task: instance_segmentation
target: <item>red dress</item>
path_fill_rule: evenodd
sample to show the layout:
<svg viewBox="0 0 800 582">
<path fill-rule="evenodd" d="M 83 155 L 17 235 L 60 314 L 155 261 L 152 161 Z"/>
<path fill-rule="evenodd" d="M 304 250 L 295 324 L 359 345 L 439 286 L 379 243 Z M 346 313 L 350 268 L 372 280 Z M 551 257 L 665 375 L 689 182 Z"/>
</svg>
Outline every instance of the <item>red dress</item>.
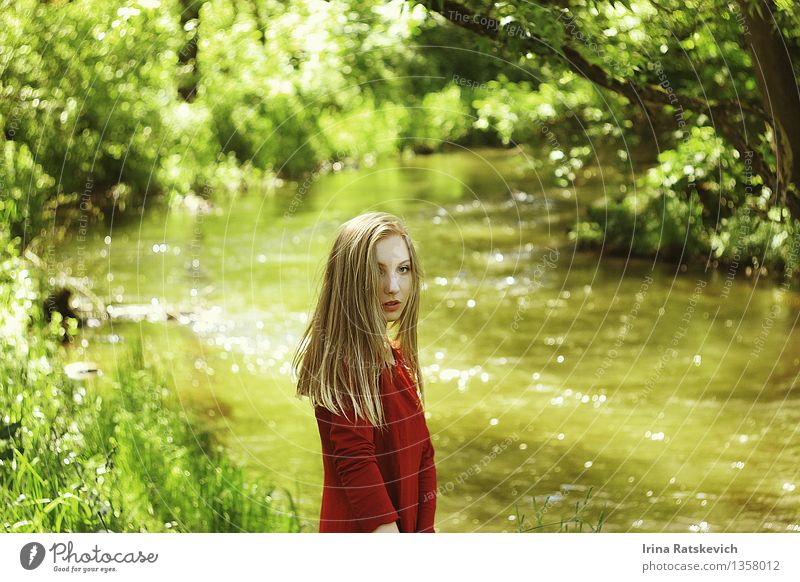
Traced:
<svg viewBox="0 0 800 582">
<path fill-rule="evenodd" d="M 318 405 L 315 412 L 321 438 L 324 470 L 324 483 L 320 521 L 320 532 L 373 532 L 379 525 L 396 522 L 400 532 L 434 532 L 433 526 L 436 503 L 436 474 L 433 448 L 415 385 L 398 349 L 393 348 L 396 365 L 390 370 L 384 369 L 380 377 L 381 395 L 387 426 L 384 433 L 362 418 L 354 422 L 354 414 L 348 411 L 348 417 L 334 414 Z"/>
</svg>

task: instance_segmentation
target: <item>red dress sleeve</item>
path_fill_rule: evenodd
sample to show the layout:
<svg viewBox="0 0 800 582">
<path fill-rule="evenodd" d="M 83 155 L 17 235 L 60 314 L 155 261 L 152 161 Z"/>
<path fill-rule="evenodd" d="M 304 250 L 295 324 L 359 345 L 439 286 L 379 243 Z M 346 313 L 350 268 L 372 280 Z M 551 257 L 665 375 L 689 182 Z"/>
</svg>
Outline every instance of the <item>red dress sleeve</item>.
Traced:
<svg viewBox="0 0 800 582">
<path fill-rule="evenodd" d="M 331 414 L 330 438 L 334 465 L 341 484 L 344 489 L 353 515 L 363 532 L 372 532 L 380 525 L 394 522 L 400 519 L 391 501 L 375 457 L 374 427 L 365 419 L 353 420 L 355 413 L 349 412 L 350 419 L 342 415 Z"/>
<path fill-rule="evenodd" d="M 429 437 L 424 447 L 420 465 L 419 484 L 419 502 L 416 532 L 434 533 L 434 518 L 436 507 L 436 496 L 437 482 L 436 471 L 434 461 L 434 449 Z"/>
</svg>

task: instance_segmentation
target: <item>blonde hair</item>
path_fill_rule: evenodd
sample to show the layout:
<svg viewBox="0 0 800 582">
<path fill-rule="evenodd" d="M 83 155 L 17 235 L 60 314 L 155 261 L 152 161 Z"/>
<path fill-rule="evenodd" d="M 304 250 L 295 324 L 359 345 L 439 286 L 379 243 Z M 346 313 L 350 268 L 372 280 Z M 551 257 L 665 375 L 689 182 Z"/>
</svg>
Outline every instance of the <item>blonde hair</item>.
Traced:
<svg viewBox="0 0 800 582">
<path fill-rule="evenodd" d="M 393 344 L 398 348 L 422 397 L 423 389 L 418 360 L 417 325 L 423 273 L 413 244 L 404 225 L 399 218 L 387 213 L 373 212 L 354 217 L 340 227 L 328 258 L 316 307 L 293 360 L 293 366 L 297 379 L 297 397 L 307 396 L 313 406 L 321 406 L 335 414 L 346 414 L 346 410 L 353 410 L 356 419 L 363 418 L 376 427 L 382 427 L 385 419 L 380 393 L 380 372 L 391 364 L 391 350 L 379 295 L 381 282 L 375 251 L 376 243 L 387 236 L 398 235 L 405 241 L 411 262 L 412 284 L 408 299 L 399 319 L 390 324 L 397 332 Z"/>
</svg>

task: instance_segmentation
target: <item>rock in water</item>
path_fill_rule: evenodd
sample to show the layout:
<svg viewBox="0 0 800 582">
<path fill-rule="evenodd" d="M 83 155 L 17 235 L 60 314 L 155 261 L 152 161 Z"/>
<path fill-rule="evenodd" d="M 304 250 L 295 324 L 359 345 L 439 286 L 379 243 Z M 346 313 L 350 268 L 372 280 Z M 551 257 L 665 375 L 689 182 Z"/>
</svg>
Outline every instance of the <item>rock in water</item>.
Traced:
<svg viewBox="0 0 800 582">
<path fill-rule="evenodd" d="M 97 364 L 93 362 L 74 362 L 66 365 L 64 368 L 66 375 L 71 379 L 76 380 L 80 380 L 99 375 L 101 372 Z"/>
</svg>

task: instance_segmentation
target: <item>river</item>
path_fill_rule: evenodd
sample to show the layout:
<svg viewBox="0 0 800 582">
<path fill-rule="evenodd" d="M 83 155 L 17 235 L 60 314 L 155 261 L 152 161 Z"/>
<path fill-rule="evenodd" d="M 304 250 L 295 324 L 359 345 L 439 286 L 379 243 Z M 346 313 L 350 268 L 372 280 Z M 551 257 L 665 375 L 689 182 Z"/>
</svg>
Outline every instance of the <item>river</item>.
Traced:
<svg viewBox="0 0 800 582">
<path fill-rule="evenodd" d="M 93 359 L 109 372 L 127 344 L 142 339 L 148 360 L 163 367 L 182 402 L 204 413 L 208 425 L 252 476 L 286 487 L 296 496 L 309 530 L 316 530 L 323 481 L 318 431 L 309 404 L 295 398 L 289 362 L 305 324 L 336 226 L 358 213 L 379 209 L 403 216 L 416 242 L 426 275 L 419 330 L 429 426 L 435 449 L 440 490 L 436 526 L 442 532 L 517 531 L 517 510 L 534 525 L 532 502 L 549 504 L 540 515 L 546 525 L 569 516 L 592 488 L 582 517 L 592 525 L 605 510 L 604 532 L 800 531 L 800 412 L 797 383 L 800 368 L 799 295 L 775 281 L 644 260 L 629 260 L 578 250 L 566 234 L 586 205 L 602 198 L 604 189 L 624 183 L 624 177 L 588 168 L 578 189 L 555 186 L 551 174 L 517 150 L 474 150 L 379 162 L 370 167 L 335 172 L 280 186 L 274 194 L 241 196 L 216 213 L 200 215 L 153 206 L 139 219 L 91 229 L 85 240 L 70 239 L 57 249 L 61 268 L 92 281 L 96 293 L 112 304 L 174 305 L 203 314 L 171 321 L 108 324 L 83 330 L 72 360 Z"/>
</svg>

